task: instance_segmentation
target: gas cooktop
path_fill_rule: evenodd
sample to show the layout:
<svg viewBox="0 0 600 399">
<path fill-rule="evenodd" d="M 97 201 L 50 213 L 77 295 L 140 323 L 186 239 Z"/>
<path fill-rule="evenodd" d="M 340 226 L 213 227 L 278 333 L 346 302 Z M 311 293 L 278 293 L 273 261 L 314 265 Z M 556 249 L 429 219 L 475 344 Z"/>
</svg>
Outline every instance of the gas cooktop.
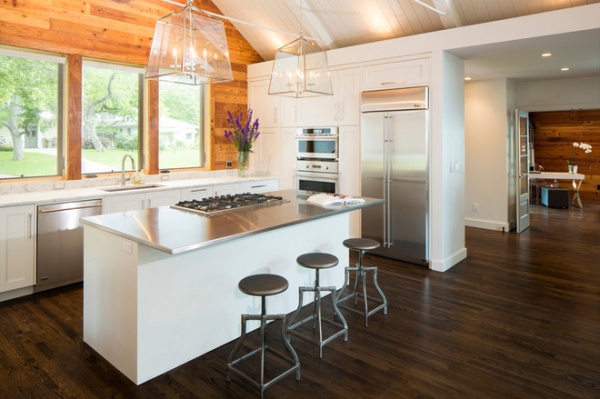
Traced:
<svg viewBox="0 0 600 399">
<path fill-rule="evenodd" d="M 183 210 L 198 213 L 204 215 L 209 216 L 243 208 L 274 205 L 289 202 L 278 196 L 268 195 L 253 193 L 242 193 L 244 194 L 226 195 L 210 197 L 199 200 L 181 201 L 176 204 L 171 206 L 171 208 Z"/>
</svg>

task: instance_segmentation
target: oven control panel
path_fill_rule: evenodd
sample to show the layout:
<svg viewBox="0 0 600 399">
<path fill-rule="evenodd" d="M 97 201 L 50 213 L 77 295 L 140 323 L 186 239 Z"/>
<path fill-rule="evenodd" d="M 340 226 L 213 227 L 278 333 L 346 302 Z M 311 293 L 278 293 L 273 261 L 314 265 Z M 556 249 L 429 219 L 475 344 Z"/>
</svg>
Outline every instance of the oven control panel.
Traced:
<svg viewBox="0 0 600 399">
<path fill-rule="evenodd" d="M 338 161 L 329 161 L 307 160 L 297 160 L 297 171 L 300 172 L 330 173 L 338 174 Z"/>
</svg>

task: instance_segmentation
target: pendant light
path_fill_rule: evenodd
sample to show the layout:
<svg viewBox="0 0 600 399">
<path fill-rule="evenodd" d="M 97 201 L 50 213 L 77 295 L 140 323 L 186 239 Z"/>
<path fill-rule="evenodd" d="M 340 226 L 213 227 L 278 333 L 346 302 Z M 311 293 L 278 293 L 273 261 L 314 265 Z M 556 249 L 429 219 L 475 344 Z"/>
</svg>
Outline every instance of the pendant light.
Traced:
<svg viewBox="0 0 600 399">
<path fill-rule="evenodd" d="M 304 37 L 302 26 L 302 5 L 301 3 L 300 16 L 300 37 L 276 50 L 268 94 L 295 97 L 304 97 L 333 94 L 326 53 L 315 42 Z"/>
<path fill-rule="evenodd" d="M 193 0 L 187 0 L 187 5 L 183 8 L 157 20 L 146 72 L 146 79 L 196 85 L 211 83 L 225 82 L 233 80 L 224 26 L 223 22 L 194 13 Z"/>
</svg>

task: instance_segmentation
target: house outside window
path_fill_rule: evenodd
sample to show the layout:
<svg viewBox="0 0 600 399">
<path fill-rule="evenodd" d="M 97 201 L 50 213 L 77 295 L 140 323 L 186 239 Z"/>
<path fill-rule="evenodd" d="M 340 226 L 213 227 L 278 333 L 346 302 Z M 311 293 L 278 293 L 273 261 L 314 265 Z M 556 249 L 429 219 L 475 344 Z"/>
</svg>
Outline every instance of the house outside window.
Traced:
<svg viewBox="0 0 600 399">
<path fill-rule="evenodd" d="M 164 170 L 183 168 L 194 168 L 203 167 L 205 162 L 205 156 L 203 112 L 205 93 L 205 85 L 193 86 L 160 81 L 159 86 L 159 169 Z"/>
<path fill-rule="evenodd" d="M 64 67 L 65 58 L 36 52 L 28 52 L 0 46 L 0 179 L 58 176 L 62 174 L 62 157 L 61 144 Z"/>
</svg>

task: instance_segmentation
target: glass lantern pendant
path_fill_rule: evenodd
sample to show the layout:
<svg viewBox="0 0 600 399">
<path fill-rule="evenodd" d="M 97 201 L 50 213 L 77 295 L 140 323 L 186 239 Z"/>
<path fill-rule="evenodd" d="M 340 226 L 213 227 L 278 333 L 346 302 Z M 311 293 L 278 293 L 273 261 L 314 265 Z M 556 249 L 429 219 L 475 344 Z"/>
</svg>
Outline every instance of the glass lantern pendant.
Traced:
<svg viewBox="0 0 600 399">
<path fill-rule="evenodd" d="M 307 40 L 302 34 L 300 37 L 277 50 L 275 56 L 269 89 L 269 94 L 276 95 L 281 95 L 293 97 L 305 97 L 321 95 L 332 95 L 333 93 L 328 67 L 326 51 L 321 50 L 314 42 Z"/>
<path fill-rule="evenodd" d="M 233 80 L 224 26 L 223 22 L 197 14 L 192 12 L 193 1 L 189 0 L 187 6 L 164 17 L 157 20 L 146 73 L 146 79 L 196 85 L 229 81 Z"/>
</svg>

